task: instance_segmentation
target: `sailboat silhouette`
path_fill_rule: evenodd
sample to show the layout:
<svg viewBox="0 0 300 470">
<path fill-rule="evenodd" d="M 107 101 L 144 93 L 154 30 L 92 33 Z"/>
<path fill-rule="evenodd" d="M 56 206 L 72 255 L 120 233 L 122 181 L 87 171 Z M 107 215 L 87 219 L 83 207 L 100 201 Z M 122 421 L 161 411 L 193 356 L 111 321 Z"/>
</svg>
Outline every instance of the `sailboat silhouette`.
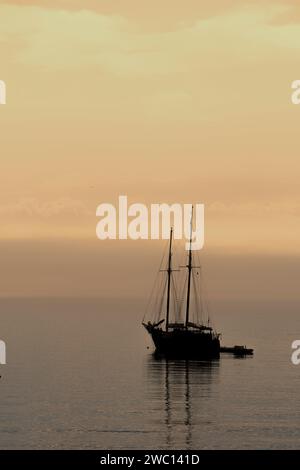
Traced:
<svg viewBox="0 0 300 470">
<path fill-rule="evenodd" d="M 183 267 L 187 268 L 187 281 L 185 311 L 185 319 L 180 321 L 170 322 L 171 283 L 173 270 L 172 265 L 172 253 L 173 231 L 171 227 L 170 234 L 168 261 L 167 268 L 164 270 L 167 275 L 167 286 L 166 308 L 164 317 L 155 322 L 148 321 L 148 323 L 143 322 L 143 325 L 151 336 L 157 352 L 165 355 L 169 357 L 206 359 L 218 358 L 220 354 L 220 335 L 209 325 L 209 317 L 206 321 L 190 321 L 191 289 L 193 268 L 200 268 L 193 265 L 192 234 L 193 212 L 192 207 L 190 230 L 190 239 L 187 264 Z"/>
</svg>

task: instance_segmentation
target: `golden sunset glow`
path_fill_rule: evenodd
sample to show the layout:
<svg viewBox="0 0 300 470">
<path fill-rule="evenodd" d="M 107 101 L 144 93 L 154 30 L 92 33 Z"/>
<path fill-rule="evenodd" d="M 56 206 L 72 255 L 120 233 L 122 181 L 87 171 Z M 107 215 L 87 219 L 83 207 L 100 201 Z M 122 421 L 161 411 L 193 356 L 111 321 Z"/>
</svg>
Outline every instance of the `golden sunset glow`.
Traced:
<svg viewBox="0 0 300 470">
<path fill-rule="evenodd" d="M 176 0 L 144 2 L 135 0 L 119 1 L 0 1 L 0 77 L 7 85 L 7 105 L 0 107 L 0 189 L 1 247 L 6 254 L 6 244 L 14 242 L 20 257 L 27 252 L 26 243 L 57 243 L 60 261 L 64 256 L 64 243 L 86 244 L 98 254 L 122 249 L 95 239 L 96 207 L 102 202 L 116 203 L 120 194 L 126 194 L 130 202 L 155 203 L 204 203 L 206 220 L 205 247 L 213 252 L 278 255 L 300 255 L 299 141 L 300 107 L 291 104 L 291 82 L 299 78 L 300 14 L 299 1 L 190 1 L 186 3 Z M 21 281 L 9 280 L 0 291 L 2 295 L 33 292 L 33 282 L 25 288 Z M 133 256 L 135 245 L 131 242 L 121 247 L 128 258 Z M 147 250 L 157 251 L 157 244 L 148 241 Z M 40 293 L 48 293 L 47 289 L 41 286 Z"/>
</svg>

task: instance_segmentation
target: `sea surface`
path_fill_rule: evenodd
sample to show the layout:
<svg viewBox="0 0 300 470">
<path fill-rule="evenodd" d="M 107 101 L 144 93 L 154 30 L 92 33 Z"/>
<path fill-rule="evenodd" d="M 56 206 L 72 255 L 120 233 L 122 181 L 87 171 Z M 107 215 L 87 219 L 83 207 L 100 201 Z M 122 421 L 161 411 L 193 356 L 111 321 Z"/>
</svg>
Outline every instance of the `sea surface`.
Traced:
<svg viewBox="0 0 300 470">
<path fill-rule="evenodd" d="M 238 358 L 223 355 L 220 360 L 211 362 L 162 360 L 155 360 L 150 338 L 141 326 L 144 304 L 139 300 L 67 299 L 1 299 L 0 304 L 0 338 L 7 343 L 7 365 L 0 365 L 0 449 L 266 449 L 300 449 L 300 367 L 291 364 L 291 342 L 300 338 L 299 302 L 250 301 L 240 302 L 214 302 L 213 317 L 218 330 L 222 332 L 224 345 L 243 344 L 255 348 L 254 357 Z"/>
</svg>

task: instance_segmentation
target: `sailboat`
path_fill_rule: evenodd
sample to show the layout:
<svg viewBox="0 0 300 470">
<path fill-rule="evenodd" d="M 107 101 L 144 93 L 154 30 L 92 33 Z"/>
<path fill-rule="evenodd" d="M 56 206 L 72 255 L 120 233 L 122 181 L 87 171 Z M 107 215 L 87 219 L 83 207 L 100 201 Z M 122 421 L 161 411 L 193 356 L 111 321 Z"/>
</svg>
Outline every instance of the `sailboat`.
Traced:
<svg viewBox="0 0 300 470">
<path fill-rule="evenodd" d="M 203 319 L 194 321 L 191 318 L 191 289 L 193 270 L 200 267 L 193 264 L 192 235 L 193 209 L 192 211 L 191 218 L 191 226 L 188 255 L 187 264 L 183 267 L 187 269 L 187 280 L 186 291 L 182 293 L 185 300 L 185 312 L 184 319 L 178 319 L 174 322 L 170 320 L 171 290 L 172 275 L 174 271 L 172 265 L 172 257 L 173 229 L 171 228 L 170 233 L 167 268 L 164 270 L 167 276 L 166 290 L 167 290 L 166 300 L 163 318 L 159 318 L 158 321 L 152 322 L 150 321 L 142 323 L 146 330 L 151 336 L 156 349 L 156 353 L 169 357 L 187 359 L 212 359 L 220 357 L 220 334 L 216 332 L 210 324 L 209 317 L 206 322 Z"/>
</svg>

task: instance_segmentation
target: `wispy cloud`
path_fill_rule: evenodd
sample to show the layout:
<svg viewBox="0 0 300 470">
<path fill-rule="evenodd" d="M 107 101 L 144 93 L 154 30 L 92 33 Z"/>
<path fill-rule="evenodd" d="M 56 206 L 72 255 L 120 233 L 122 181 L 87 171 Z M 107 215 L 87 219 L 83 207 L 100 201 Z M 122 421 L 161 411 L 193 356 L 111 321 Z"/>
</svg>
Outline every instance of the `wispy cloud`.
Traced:
<svg viewBox="0 0 300 470">
<path fill-rule="evenodd" d="M 35 198 L 23 198 L 14 203 L 0 205 L 0 216 L 24 216 L 49 218 L 62 215 L 69 216 L 87 216 L 94 215 L 94 211 L 87 207 L 86 204 L 81 201 L 67 198 L 62 198 L 52 201 L 42 202 Z"/>
<path fill-rule="evenodd" d="M 56 10 L 51 11 L 38 8 L 21 9 L 17 7 L 1 5 L 0 9 L 2 21 L 0 27 L 0 38 L 9 41 L 17 35 L 19 40 L 23 38 L 23 43 L 16 58 L 20 63 L 46 67 L 73 68 L 88 66 L 97 66 L 119 75 L 140 77 L 149 76 L 165 76 L 180 73 L 184 70 L 190 73 L 199 68 L 204 59 L 216 69 L 226 61 L 228 67 L 233 66 L 237 58 L 236 45 L 245 52 L 238 57 L 239 62 L 252 63 L 272 57 L 270 48 L 280 45 L 288 49 L 300 48 L 300 43 L 295 41 L 295 32 L 293 26 L 282 28 L 279 37 L 278 30 L 279 26 L 275 27 L 276 18 L 290 9 L 284 5 L 265 9 L 254 5 L 228 12 L 224 15 L 201 20 L 196 18 L 192 25 L 182 25 L 175 31 L 149 33 L 136 31 L 131 22 L 123 17 L 97 14 L 87 10 L 72 13 L 68 11 Z M 222 51 L 219 50 L 222 42 Z"/>
</svg>

